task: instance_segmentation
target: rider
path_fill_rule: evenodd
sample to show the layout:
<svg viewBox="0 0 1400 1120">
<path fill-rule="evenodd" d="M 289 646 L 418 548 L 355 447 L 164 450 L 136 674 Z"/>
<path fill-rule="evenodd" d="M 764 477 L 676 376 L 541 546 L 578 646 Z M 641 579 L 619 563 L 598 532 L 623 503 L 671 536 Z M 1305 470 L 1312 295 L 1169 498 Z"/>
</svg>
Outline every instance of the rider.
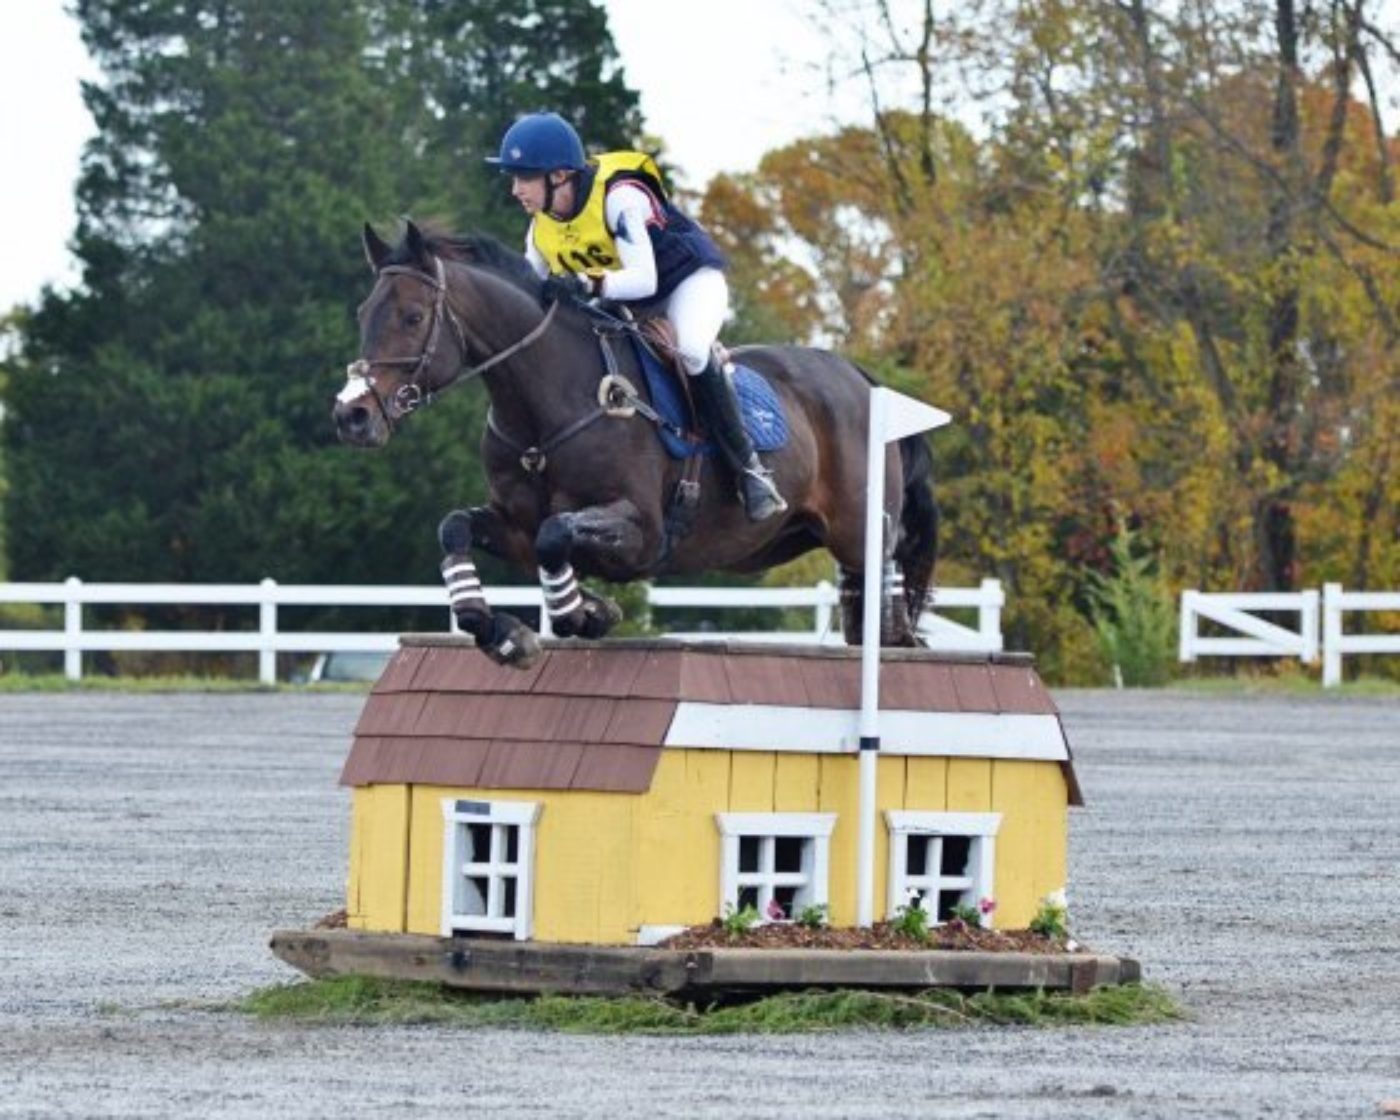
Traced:
<svg viewBox="0 0 1400 1120">
<path fill-rule="evenodd" d="M 499 156 L 486 159 L 512 177 L 512 195 L 532 218 L 526 237 L 526 257 L 545 282 L 545 299 L 583 301 L 594 298 L 658 306 L 673 326 L 682 363 L 690 375 L 701 417 L 738 479 L 747 517 L 757 522 L 788 508 L 746 434 L 732 386 L 715 356 L 716 339 L 729 307 L 723 256 L 708 235 L 665 196 L 657 166 L 648 154 L 616 150 L 587 161 L 577 131 L 556 113 L 538 113 L 521 117 L 504 135 Z"/>
</svg>

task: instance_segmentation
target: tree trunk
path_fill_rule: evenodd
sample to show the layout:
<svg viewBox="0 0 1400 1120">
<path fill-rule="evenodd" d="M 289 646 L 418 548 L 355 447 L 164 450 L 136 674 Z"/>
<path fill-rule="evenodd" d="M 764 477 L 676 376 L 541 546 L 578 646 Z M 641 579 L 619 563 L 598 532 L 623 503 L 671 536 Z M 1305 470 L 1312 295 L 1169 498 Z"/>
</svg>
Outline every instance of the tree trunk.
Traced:
<svg viewBox="0 0 1400 1120">
<path fill-rule="evenodd" d="M 1296 536 L 1287 486 L 1294 475 L 1298 415 L 1301 406 L 1303 375 L 1298 349 L 1299 295 L 1294 256 L 1294 213 L 1302 194 L 1297 89 L 1300 78 L 1298 58 L 1298 28 L 1293 0 L 1276 0 L 1275 23 L 1278 47 L 1278 66 L 1270 138 L 1279 177 L 1271 189 L 1267 235 L 1268 254 L 1278 268 L 1278 286 L 1271 296 L 1267 312 L 1268 357 L 1271 365 L 1267 403 L 1268 428 L 1262 445 L 1263 458 L 1275 468 L 1285 484 L 1263 495 L 1256 504 L 1255 526 L 1260 582 L 1265 590 L 1291 590 L 1296 576 Z"/>
</svg>

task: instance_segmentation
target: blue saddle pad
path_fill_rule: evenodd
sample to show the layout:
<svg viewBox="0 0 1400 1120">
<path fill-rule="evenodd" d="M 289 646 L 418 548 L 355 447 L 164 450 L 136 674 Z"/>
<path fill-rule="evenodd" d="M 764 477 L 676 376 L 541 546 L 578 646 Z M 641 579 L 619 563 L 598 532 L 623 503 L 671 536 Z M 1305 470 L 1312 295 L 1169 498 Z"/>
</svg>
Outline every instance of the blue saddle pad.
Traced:
<svg viewBox="0 0 1400 1120">
<path fill-rule="evenodd" d="M 788 441 L 789 433 L 785 413 L 775 391 L 761 375 L 747 366 L 735 363 L 734 385 L 744 424 L 757 452 L 770 452 L 783 448 Z M 633 343 L 645 375 L 653 407 L 671 426 L 689 431 L 689 417 L 676 372 L 663 367 L 656 355 L 634 338 Z M 666 428 L 657 427 L 659 436 L 670 457 L 681 459 L 697 454 L 710 454 L 714 447 L 710 441 L 691 443 Z"/>
</svg>

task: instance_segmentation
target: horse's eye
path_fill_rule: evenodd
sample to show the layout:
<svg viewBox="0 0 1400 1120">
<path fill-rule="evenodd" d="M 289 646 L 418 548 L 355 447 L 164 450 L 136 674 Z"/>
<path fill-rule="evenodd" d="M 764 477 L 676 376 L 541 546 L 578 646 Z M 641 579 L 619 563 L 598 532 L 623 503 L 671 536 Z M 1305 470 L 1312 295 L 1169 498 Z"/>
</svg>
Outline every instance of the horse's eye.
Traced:
<svg viewBox="0 0 1400 1120">
<path fill-rule="evenodd" d="M 409 326 L 418 326 L 423 320 L 423 316 L 421 312 L 415 311 L 410 311 L 405 316 L 405 323 Z"/>
</svg>

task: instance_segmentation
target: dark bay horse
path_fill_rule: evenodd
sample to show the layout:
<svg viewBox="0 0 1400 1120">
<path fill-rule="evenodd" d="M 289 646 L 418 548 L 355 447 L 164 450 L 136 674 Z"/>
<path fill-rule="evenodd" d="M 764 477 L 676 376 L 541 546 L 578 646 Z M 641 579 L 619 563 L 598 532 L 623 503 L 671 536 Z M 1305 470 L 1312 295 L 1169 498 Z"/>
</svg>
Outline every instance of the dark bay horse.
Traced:
<svg viewBox="0 0 1400 1120">
<path fill-rule="evenodd" d="M 444 574 L 458 621 L 497 662 L 525 666 L 539 650 L 534 634 L 518 619 L 487 607 L 471 553 L 479 547 L 539 576 L 555 634 L 601 638 L 622 617 L 613 603 L 579 586 L 575 573 L 621 582 L 674 573 L 761 571 L 824 545 L 840 565 L 842 624 L 847 642 L 859 643 L 862 623 L 866 444 L 871 380 L 854 364 L 828 351 L 790 346 L 743 347 L 733 355 L 768 380 L 786 411 L 790 436 L 784 448 L 764 456 L 790 506 L 786 513 L 755 524 L 747 520 L 725 466 L 705 455 L 686 526 L 672 514 L 686 468 L 662 448 L 634 348 L 623 339 L 607 343 L 607 320 L 571 304 L 540 305 L 540 282 L 523 258 L 487 237 L 455 237 L 424 230 L 410 222 L 398 245 L 387 244 L 366 224 L 363 243 L 377 281 L 358 313 L 362 346 L 332 413 L 341 440 L 359 447 L 383 446 L 410 413 L 456 383 L 479 376 L 491 398 L 481 453 L 492 495 L 488 505 L 447 515 L 440 528 Z M 937 524 L 929 452 L 922 436 L 911 436 L 887 448 L 881 645 L 917 645 L 914 629 L 932 581 Z"/>
</svg>

